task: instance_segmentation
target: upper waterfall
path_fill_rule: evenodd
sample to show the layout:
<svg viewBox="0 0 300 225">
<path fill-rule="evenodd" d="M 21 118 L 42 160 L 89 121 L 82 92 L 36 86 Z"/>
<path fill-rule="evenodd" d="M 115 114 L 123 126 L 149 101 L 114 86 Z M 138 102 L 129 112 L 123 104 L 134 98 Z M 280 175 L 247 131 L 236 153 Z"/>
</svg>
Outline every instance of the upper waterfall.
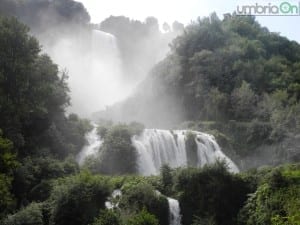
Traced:
<svg viewBox="0 0 300 225">
<path fill-rule="evenodd" d="M 61 70 L 66 70 L 68 75 L 68 82 L 70 89 L 71 105 L 68 111 L 77 113 L 82 116 L 88 117 L 93 113 L 124 99 L 130 93 L 131 89 L 125 81 L 122 70 L 122 60 L 116 37 L 114 35 L 98 30 L 85 29 L 66 35 L 59 36 L 54 42 L 44 44 L 44 49 L 54 60 L 60 67 Z"/>
</svg>

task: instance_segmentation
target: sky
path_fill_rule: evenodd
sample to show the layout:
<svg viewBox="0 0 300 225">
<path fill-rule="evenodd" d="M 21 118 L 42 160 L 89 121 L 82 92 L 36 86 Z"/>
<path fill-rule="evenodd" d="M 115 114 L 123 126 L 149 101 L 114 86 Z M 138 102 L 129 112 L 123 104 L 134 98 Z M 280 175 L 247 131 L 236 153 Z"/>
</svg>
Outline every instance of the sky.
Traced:
<svg viewBox="0 0 300 225">
<path fill-rule="evenodd" d="M 83 3 L 90 15 L 92 23 L 99 23 L 111 15 L 118 16 L 123 15 L 132 19 L 144 21 L 145 18 L 149 16 L 153 16 L 157 18 L 161 24 L 165 22 L 171 24 L 176 20 L 186 25 L 200 17 L 206 16 L 215 11 L 221 19 L 224 13 L 231 13 L 236 10 L 238 5 L 255 4 L 256 2 L 267 5 L 269 3 L 273 4 L 283 2 L 283 0 L 213 0 L 76 0 Z M 283 36 L 300 43 L 300 31 L 299 27 L 300 21 L 300 16 L 258 16 L 257 19 L 261 25 L 266 27 L 273 32 L 278 32 Z M 286 0 L 293 4 L 300 4 L 297 0 Z"/>
</svg>

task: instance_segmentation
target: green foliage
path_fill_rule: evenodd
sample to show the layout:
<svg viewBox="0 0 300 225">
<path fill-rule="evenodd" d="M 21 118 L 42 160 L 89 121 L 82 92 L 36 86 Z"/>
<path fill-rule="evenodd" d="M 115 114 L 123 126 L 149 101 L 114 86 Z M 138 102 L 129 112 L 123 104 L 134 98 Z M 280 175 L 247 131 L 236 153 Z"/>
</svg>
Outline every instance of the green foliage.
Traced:
<svg viewBox="0 0 300 225">
<path fill-rule="evenodd" d="M 232 96 L 232 103 L 235 107 L 234 108 L 234 112 L 235 118 L 242 120 L 252 118 L 255 110 L 256 97 L 255 94 L 251 89 L 250 86 L 247 82 L 243 81 L 241 87 L 234 90 L 233 89 Z"/>
<path fill-rule="evenodd" d="M 159 221 L 159 224 L 168 224 L 168 203 L 167 199 L 163 196 L 158 194 L 155 190 L 152 185 L 146 182 L 137 182 L 129 183 L 122 189 L 123 193 L 122 197 L 120 201 L 120 205 L 121 209 L 126 209 L 134 213 L 139 212 L 144 208 L 150 213 L 154 215 Z"/>
<path fill-rule="evenodd" d="M 247 194 L 249 190 L 246 182 L 239 177 L 231 174 L 227 171 L 226 167 L 222 162 L 217 162 L 215 165 L 207 166 L 202 169 L 191 168 L 180 171 L 177 177 L 176 187 L 176 191 L 180 193 L 179 199 L 182 216 L 182 224 L 192 224 L 194 215 L 204 219 L 210 217 L 216 224 L 225 225 L 235 223 L 239 210 L 247 198 Z"/>
<path fill-rule="evenodd" d="M 28 34 L 29 29 L 14 18 L 11 19 L 1 18 L 0 23 L 1 30 L 0 35 L 0 40 L 2 44 L 0 46 L 1 58 L 6 60 L 1 60 L 0 65 L 1 70 L 0 77 L 0 104 L 1 102 L 0 114 L 1 118 L 0 125 L 5 136 L 11 140 L 18 151 L 18 156 L 23 157 L 32 154 L 39 154 L 40 148 L 50 148 L 51 151 L 61 157 L 64 157 L 71 153 L 77 153 L 84 143 L 84 133 L 87 129 L 86 122 L 80 120 L 72 115 L 69 119 L 65 118 L 64 109 L 69 103 L 68 88 L 66 84 L 67 75 L 64 73 L 59 73 L 57 65 L 55 65 L 47 55 L 39 55 L 40 47 L 36 39 Z"/>
<path fill-rule="evenodd" d="M 239 224 L 251 225 L 252 224 L 258 225 L 262 224 L 267 225 L 279 225 L 300 224 L 300 215 L 299 211 L 300 203 L 300 189 L 299 176 L 293 174 L 299 174 L 299 167 L 291 166 L 271 170 L 264 178 L 261 185 L 257 188 L 256 192 L 249 197 L 246 204 L 240 212 L 239 220 Z"/>
<path fill-rule="evenodd" d="M 32 0 L 21 1 L 15 0 L 2 0 L 0 3 L 0 11 L 2 15 L 13 16 L 18 18 L 29 26 L 36 30 L 46 31 L 45 23 L 45 19 L 47 16 L 47 27 L 57 26 L 63 23 L 71 25 L 72 23 L 83 24 L 88 23 L 90 19 L 89 15 L 82 3 L 71 0 L 56 0 L 52 1 L 42 0 L 38 1 Z"/>
<path fill-rule="evenodd" d="M 216 121 L 222 121 L 225 117 L 222 113 L 223 109 L 228 106 L 228 100 L 229 100 L 228 96 L 224 93 L 219 91 L 218 88 L 212 88 L 209 92 L 207 96 L 208 97 L 205 101 L 206 112 L 205 117 L 206 118 L 210 120 L 210 119 Z"/>
<path fill-rule="evenodd" d="M 259 24 L 253 16 L 240 17 L 234 14 L 228 15 L 221 21 L 214 13 L 208 17 L 202 18 L 186 27 L 183 33 L 173 40 L 170 54 L 153 68 L 146 79 L 139 87 L 135 95 L 116 107 L 116 111 L 120 113 L 123 118 L 137 118 L 152 126 L 170 123 L 174 125 L 183 121 L 214 121 L 218 124 L 222 124 L 223 129 L 212 128 L 226 135 L 233 142 L 229 150 L 239 158 L 253 154 L 257 155 L 256 148 L 274 148 L 269 145 L 297 136 L 300 125 L 299 86 L 299 76 L 300 46 L 297 42 L 291 41 L 275 33 L 270 32 Z M 282 162 L 287 160 L 276 156 L 276 162 Z M 235 125 L 230 127 L 231 121 L 236 121 Z M 114 110 L 110 109 L 108 113 L 113 114 Z M 142 117 L 140 108 L 144 108 Z M 194 125 L 193 129 L 200 129 Z M 153 116 L 159 114 L 159 118 Z M 272 155 L 276 154 L 274 149 Z"/>
<path fill-rule="evenodd" d="M 50 224 L 58 224 L 65 225 L 69 224 L 78 225 L 86 225 L 92 222 L 97 215 L 100 209 L 104 209 L 106 199 L 110 193 L 110 187 L 106 179 L 102 177 L 92 175 L 85 172 L 83 172 L 77 175 L 65 178 L 58 180 L 57 184 L 53 190 L 50 197 L 51 213 L 50 220 Z"/>
<path fill-rule="evenodd" d="M 67 158 L 67 156 L 77 154 L 85 143 L 84 134 L 92 128 L 89 121 L 80 119 L 77 115 L 72 114 L 67 117 L 65 115 L 65 107 L 69 105 L 68 88 L 66 82 L 67 76 L 65 72 L 60 73 L 57 67 L 47 55 L 40 55 L 40 46 L 36 39 L 29 34 L 29 28 L 14 18 L 0 18 L 0 106 L 0 181 L 0 218 L 8 213 L 26 206 L 33 201 L 41 202 L 48 198 L 52 189 L 54 179 L 79 172 L 78 166 L 72 157 Z M 8 14 L 17 12 L 10 11 Z"/>
<path fill-rule="evenodd" d="M 106 174 L 112 174 L 116 175 L 121 174 L 132 174 L 137 172 L 137 153 L 134 147 L 131 142 L 131 138 L 133 134 L 133 130 L 127 125 L 119 124 L 111 127 L 107 130 L 104 137 L 104 141 L 100 149 L 100 153 L 98 158 L 94 159 L 87 163 L 88 168 L 95 172 L 98 172 Z"/>
<path fill-rule="evenodd" d="M 7 175 L 12 175 L 12 174 L 14 170 L 18 165 L 18 163 L 16 160 L 16 154 L 14 154 L 13 149 L 13 143 L 9 140 L 5 138 L 3 138 L 3 134 L 1 128 L 0 131 L 0 173 L 4 173 Z"/>
<path fill-rule="evenodd" d="M 93 225 L 121 225 L 121 222 L 120 217 L 117 213 L 112 210 L 102 210 L 101 209 L 100 214 L 96 220 L 91 224 Z"/>
<path fill-rule="evenodd" d="M 11 190 L 13 177 L 13 173 L 19 164 L 16 159 L 16 155 L 13 152 L 13 143 L 9 140 L 2 137 L 2 132 L 0 128 L 0 219 L 2 218 L 5 213 L 9 212 L 13 207 L 15 202 L 13 195 L 11 194 Z"/>
<path fill-rule="evenodd" d="M 143 208 L 143 210 L 134 216 L 133 218 L 129 219 L 126 225 L 159 225 L 159 221 L 155 218 L 155 216 L 149 213 L 145 210 Z"/>
<path fill-rule="evenodd" d="M 17 205 L 26 205 L 28 201 L 42 201 L 46 200 L 49 196 L 52 189 L 52 180 L 61 177 L 73 174 L 78 172 L 79 170 L 77 163 L 73 159 L 69 158 L 64 161 L 60 161 L 51 157 L 50 156 L 36 158 L 30 157 L 25 158 L 20 166 L 16 171 L 14 177 L 13 188 L 13 192 L 19 201 Z"/>
<path fill-rule="evenodd" d="M 195 219 L 193 221 L 192 225 L 216 225 L 216 223 L 213 217 L 203 218 L 199 217 L 195 217 Z"/>
<path fill-rule="evenodd" d="M 13 195 L 11 193 L 11 186 L 12 178 L 4 174 L 1 174 L 0 172 L 0 219 L 14 208 L 15 204 L 15 200 Z"/>
<path fill-rule="evenodd" d="M 54 139 L 49 145 L 53 144 L 52 148 L 53 148 L 54 153 L 58 155 L 63 158 L 70 154 L 77 155 L 85 144 L 86 144 L 85 135 L 89 130 L 91 132 L 92 126 L 89 120 L 85 119 L 81 119 L 75 114 L 70 114 L 67 118 L 61 117 L 57 118 L 56 125 L 51 127 L 48 131 L 47 135 Z"/>
<path fill-rule="evenodd" d="M 12 215 L 10 215 L 3 221 L 3 225 L 44 225 L 43 216 L 43 205 L 38 203 L 31 203 L 31 204 Z"/>
<path fill-rule="evenodd" d="M 146 127 L 142 124 L 137 122 L 132 122 L 127 126 L 129 126 L 131 133 L 132 137 L 134 135 L 140 135 L 142 133 L 145 128 Z"/>
<path fill-rule="evenodd" d="M 174 182 L 173 183 L 172 169 L 167 165 L 163 165 L 160 170 L 161 180 L 162 188 L 162 192 L 167 195 L 169 196 L 172 192 L 172 190 Z"/>
<path fill-rule="evenodd" d="M 187 153 L 187 162 L 189 166 L 195 167 L 199 166 L 197 165 L 198 159 L 197 148 L 197 144 L 195 140 L 196 136 L 194 133 L 189 131 L 189 132 L 186 133 L 185 142 Z"/>
</svg>

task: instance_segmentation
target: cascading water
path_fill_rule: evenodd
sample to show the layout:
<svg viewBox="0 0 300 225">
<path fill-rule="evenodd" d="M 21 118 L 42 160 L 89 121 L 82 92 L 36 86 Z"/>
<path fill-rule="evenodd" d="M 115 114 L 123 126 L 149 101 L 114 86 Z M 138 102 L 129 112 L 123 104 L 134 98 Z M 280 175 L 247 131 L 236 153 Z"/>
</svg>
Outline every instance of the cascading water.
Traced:
<svg viewBox="0 0 300 225">
<path fill-rule="evenodd" d="M 97 128 L 98 127 L 94 126 L 93 130 L 86 134 L 86 137 L 85 137 L 88 143 L 86 144 L 78 155 L 77 158 L 79 165 L 81 165 L 83 164 L 85 159 L 89 156 L 94 155 L 98 152 L 100 147 L 102 143 L 102 141 L 100 137 L 97 133 Z"/>
<path fill-rule="evenodd" d="M 122 193 L 120 189 L 115 189 L 112 194 L 105 203 L 105 207 L 108 209 L 113 209 L 119 206 L 119 202 L 120 198 L 122 195 Z"/>
<path fill-rule="evenodd" d="M 145 129 L 141 135 L 132 137 L 133 144 L 137 150 L 139 155 L 138 165 L 140 173 L 144 175 L 158 174 L 161 167 L 166 164 L 173 168 L 181 167 L 185 167 L 188 165 L 187 160 L 187 151 L 185 143 L 187 131 L 185 130 L 175 130 L 171 131 L 167 130 L 149 129 Z M 200 167 L 208 163 L 214 163 L 217 159 L 224 160 L 228 165 L 230 171 L 235 172 L 239 171 L 237 167 L 222 151 L 212 135 L 200 132 L 192 131 L 188 131 L 195 134 L 195 139 L 197 146 L 198 166 Z"/>
<path fill-rule="evenodd" d="M 180 225 L 181 223 L 181 219 L 179 203 L 176 199 L 173 199 L 169 197 L 167 197 L 168 202 L 169 206 L 169 219 L 170 223 L 168 224 L 173 225 Z"/>
<path fill-rule="evenodd" d="M 231 172 L 238 172 L 239 170 L 232 160 L 227 157 L 221 150 L 214 137 L 208 134 L 196 131 L 178 130 L 172 130 L 146 129 L 139 135 L 132 136 L 132 142 L 138 153 L 138 169 L 140 174 L 145 175 L 154 175 L 159 173 L 161 167 L 166 164 L 173 168 L 184 167 L 188 166 L 186 142 L 186 136 L 188 132 L 192 132 L 195 136 L 195 141 L 197 145 L 197 166 L 199 167 L 216 162 L 218 160 L 224 160 L 227 164 Z M 102 143 L 101 139 L 97 133 L 97 129 L 96 127 L 86 135 L 88 143 L 82 150 L 77 157 L 79 164 L 82 164 L 86 157 L 97 153 Z"/>
</svg>

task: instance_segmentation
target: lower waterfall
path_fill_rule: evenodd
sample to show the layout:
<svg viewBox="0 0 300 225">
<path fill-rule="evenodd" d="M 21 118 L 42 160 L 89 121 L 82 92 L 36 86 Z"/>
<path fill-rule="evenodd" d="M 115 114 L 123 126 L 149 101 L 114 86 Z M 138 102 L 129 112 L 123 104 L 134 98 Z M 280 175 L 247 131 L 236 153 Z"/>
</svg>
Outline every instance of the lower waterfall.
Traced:
<svg viewBox="0 0 300 225">
<path fill-rule="evenodd" d="M 145 129 L 141 135 L 137 135 L 132 138 L 132 142 L 138 152 L 139 157 L 138 164 L 139 172 L 143 175 L 147 175 L 158 174 L 162 165 L 167 164 L 173 168 L 188 166 L 187 157 L 187 150 L 185 142 L 187 132 L 192 132 L 195 136 L 195 141 L 197 145 L 197 166 L 200 167 L 206 164 L 214 163 L 217 160 L 224 160 L 227 164 L 231 172 L 237 172 L 239 171 L 237 167 L 221 150 L 214 137 L 208 134 L 196 131 L 178 130 L 173 130 Z"/>
<path fill-rule="evenodd" d="M 172 225 L 180 225 L 181 223 L 181 219 L 179 203 L 177 200 L 173 199 L 168 197 L 167 200 L 168 200 L 169 208 L 169 222 L 170 220 L 169 224 Z"/>
</svg>

